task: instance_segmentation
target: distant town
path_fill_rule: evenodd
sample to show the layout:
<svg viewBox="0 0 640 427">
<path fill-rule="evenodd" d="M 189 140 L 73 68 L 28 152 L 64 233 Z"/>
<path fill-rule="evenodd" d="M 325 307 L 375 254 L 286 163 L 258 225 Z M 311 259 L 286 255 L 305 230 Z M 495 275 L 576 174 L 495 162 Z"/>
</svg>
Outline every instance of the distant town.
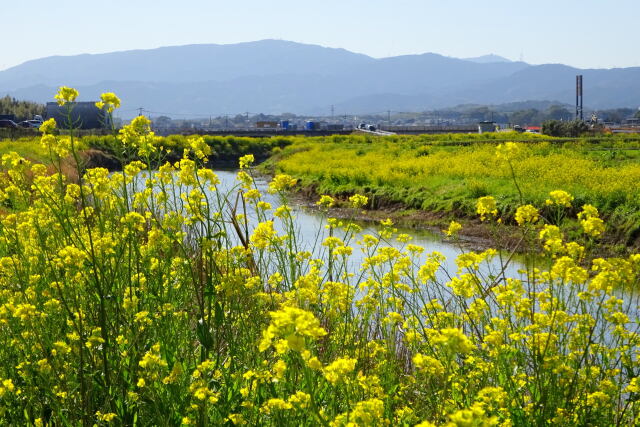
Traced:
<svg viewBox="0 0 640 427">
<path fill-rule="evenodd" d="M 585 111 L 583 104 L 582 74 L 576 77 L 576 106 L 549 101 L 535 101 L 515 102 L 497 105 L 461 105 L 453 108 L 415 112 L 386 111 L 357 115 L 336 113 L 333 105 L 329 108 L 332 114 L 323 116 L 298 115 L 293 113 L 272 114 L 252 113 L 222 114 L 188 118 L 182 113 L 162 113 L 146 110 L 143 106 L 137 109 L 139 115 L 145 115 L 152 120 L 152 128 L 159 135 L 195 133 L 252 135 L 263 136 L 274 134 L 329 134 L 359 132 L 387 134 L 459 133 L 513 131 L 550 134 L 556 136 L 574 136 L 586 131 L 614 133 L 636 133 L 640 131 L 640 109 L 625 108 Z M 19 100 L 7 96 L 0 99 L 0 128 L 38 128 L 44 119 L 53 117 L 60 123 L 67 121 L 67 110 L 54 102 L 49 102 L 45 105 Z M 111 124 L 102 110 L 98 109 L 94 102 L 75 102 L 73 108 L 71 118 L 75 127 L 82 129 L 100 131 L 123 125 L 128 121 L 115 116 Z"/>
</svg>

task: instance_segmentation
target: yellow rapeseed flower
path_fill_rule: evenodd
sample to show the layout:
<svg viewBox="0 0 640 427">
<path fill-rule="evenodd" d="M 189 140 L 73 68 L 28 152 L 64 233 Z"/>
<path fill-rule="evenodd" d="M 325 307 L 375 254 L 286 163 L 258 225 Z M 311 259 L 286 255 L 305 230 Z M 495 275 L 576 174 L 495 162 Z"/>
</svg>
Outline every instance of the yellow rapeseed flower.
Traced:
<svg viewBox="0 0 640 427">
<path fill-rule="evenodd" d="M 455 221 L 451 221 L 447 229 L 442 231 L 448 236 L 457 236 L 458 232 L 462 229 L 462 225 L 459 223 Z"/>
<path fill-rule="evenodd" d="M 585 233 L 593 237 L 597 237 L 603 233 L 605 229 L 604 221 L 602 219 L 595 217 L 590 217 L 580 221 L 581 224 Z"/>
<path fill-rule="evenodd" d="M 573 201 L 574 197 L 568 193 L 562 190 L 556 190 L 549 193 L 550 199 L 548 199 L 544 202 L 548 205 L 556 205 L 566 207 L 571 207 L 571 202 Z"/>
<path fill-rule="evenodd" d="M 368 202 L 368 197 L 363 195 L 357 194 L 356 194 L 348 198 L 353 208 L 359 208 L 365 206 Z"/>
<path fill-rule="evenodd" d="M 477 212 L 480 216 L 481 220 L 483 221 L 488 218 L 496 216 L 498 212 L 496 202 L 494 197 L 490 196 L 486 196 L 478 199 L 477 204 Z"/>
<path fill-rule="evenodd" d="M 269 193 L 275 193 L 285 191 L 295 186 L 297 182 L 297 180 L 288 175 L 284 174 L 277 174 L 269 184 Z"/>
<path fill-rule="evenodd" d="M 203 137 L 199 136 L 193 136 L 188 138 L 188 141 L 190 148 L 198 160 L 203 160 L 207 156 L 209 156 L 212 152 L 211 147 L 206 142 Z"/>
<path fill-rule="evenodd" d="M 289 349 L 300 351 L 304 350 L 304 338 L 307 337 L 313 339 L 321 337 L 328 333 L 320 326 L 320 322 L 311 312 L 295 307 L 283 307 L 280 311 L 270 312 L 271 322 L 267 329 L 263 331 L 263 337 L 259 345 L 259 350 L 264 351 L 271 346 L 275 338 L 285 338 L 280 342 L 284 350 Z"/>
<path fill-rule="evenodd" d="M 537 221 L 539 217 L 539 213 L 537 209 L 532 205 L 528 204 L 528 205 L 521 206 L 517 208 L 515 216 L 516 222 L 521 226 L 528 223 L 533 224 Z"/>
<path fill-rule="evenodd" d="M 343 381 L 346 375 L 352 372 L 355 368 L 358 359 L 350 358 L 339 358 L 324 368 L 324 375 L 327 380 L 333 385 L 337 384 L 339 381 Z"/>
<path fill-rule="evenodd" d="M 319 200 L 315 205 L 327 208 L 334 206 L 335 202 L 335 201 L 331 196 L 327 195 L 322 195 Z"/>
<path fill-rule="evenodd" d="M 39 129 L 43 134 L 52 134 L 55 130 L 57 126 L 56 120 L 53 118 L 49 118 L 49 119 L 43 122 Z"/>
<path fill-rule="evenodd" d="M 265 249 L 271 245 L 274 240 L 277 236 L 274 226 L 273 221 L 265 221 L 258 224 L 255 228 L 253 233 L 250 238 L 251 243 L 258 249 Z"/>
<path fill-rule="evenodd" d="M 114 420 L 117 416 L 117 414 L 113 413 L 103 413 L 100 411 L 96 411 L 95 415 L 98 421 L 110 422 Z"/>
<path fill-rule="evenodd" d="M 241 169 L 245 169 L 253 165 L 255 159 L 253 154 L 248 154 L 239 158 L 239 168 Z"/>
<path fill-rule="evenodd" d="M 97 108 L 102 109 L 106 108 L 107 113 L 112 113 L 116 109 L 120 107 L 121 101 L 114 93 L 109 92 L 107 93 L 101 93 L 101 101 L 96 102 L 95 104 Z"/>
<path fill-rule="evenodd" d="M 469 338 L 465 335 L 461 329 L 457 328 L 444 328 L 432 337 L 433 342 L 454 353 L 468 353 L 474 349 L 475 347 Z"/>
<path fill-rule="evenodd" d="M 517 143 L 511 142 L 506 142 L 506 143 L 498 145 L 496 149 L 496 157 L 501 160 L 510 161 L 516 157 L 520 150 L 520 148 Z"/>
<path fill-rule="evenodd" d="M 78 90 L 65 86 L 59 88 L 57 93 L 54 97 L 57 101 L 58 105 L 62 106 L 63 105 L 70 102 L 74 102 L 79 95 Z"/>
</svg>

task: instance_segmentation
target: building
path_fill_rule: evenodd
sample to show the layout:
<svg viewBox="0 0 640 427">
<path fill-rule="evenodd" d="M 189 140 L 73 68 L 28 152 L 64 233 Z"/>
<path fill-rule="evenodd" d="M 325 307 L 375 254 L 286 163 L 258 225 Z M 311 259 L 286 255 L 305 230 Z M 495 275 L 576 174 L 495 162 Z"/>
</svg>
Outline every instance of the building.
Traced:
<svg viewBox="0 0 640 427">
<path fill-rule="evenodd" d="M 273 129 L 278 128 L 278 122 L 274 121 L 257 121 L 256 124 L 256 128 L 261 129 Z"/>
<path fill-rule="evenodd" d="M 71 104 L 71 116 L 73 127 L 81 129 L 102 129 L 110 126 L 106 121 L 106 115 L 104 111 L 99 109 L 95 106 L 95 102 L 75 102 Z M 47 103 L 45 112 L 46 118 L 54 118 L 60 128 L 64 128 L 68 127 L 67 118 L 67 111 L 68 105 L 59 106 L 55 101 Z"/>
<path fill-rule="evenodd" d="M 527 126 L 524 128 L 526 133 L 534 133 L 541 134 L 542 132 L 542 128 L 539 126 Z"/>
<path fill-rule="evenodd" d="M 490 132 L 495 132 L 496 130 L 496 123 L 492 121 L 482 121 L 478 123 L 478 131 L 480 134 Z"/>
</svg>

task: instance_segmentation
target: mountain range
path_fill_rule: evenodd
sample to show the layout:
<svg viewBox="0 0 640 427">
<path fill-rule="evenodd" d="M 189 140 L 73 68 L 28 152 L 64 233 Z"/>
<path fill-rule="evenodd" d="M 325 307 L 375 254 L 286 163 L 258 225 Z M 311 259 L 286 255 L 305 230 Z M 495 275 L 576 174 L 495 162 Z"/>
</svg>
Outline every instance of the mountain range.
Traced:
<svg viewBox="0 0 640 427">
<path fill-rule="evenodd" d="M 0 72 L 0 95 L 7 94 L 19 99 L 41 102 L 51 101 L 59 85 L 75 86 L 80 92 L 80 100 L 96 100 L 102 92 L 113 91 L 123 99 L 121 117 L 133 117 L 137 108 L 142 107 L 152 115 L 164 114 L 175 118 L 251 112 L 329 115 L 332 104 L 336 114 L 359 114 L 386 111 L 420 111 L 463 104 L 495 104 L 512 102 L 549 100 L 572 104 L 575 98 L 575 75 L 584 74 L 585 104 L 594 109 L 621 107 L 637 108 L 640 103 L 640 67 L 613 69 L 579 69 L 559 64 L 533 65 L 492 55 L 463 59 L 453 58 L 431 53 L 398 56 L 378 59 L 345 50 L 278 40 L 264 40 L 253 42 L 225 45 L 207 44 L 71 56 L 56 56 L 32 60 Z"/>
</svg>

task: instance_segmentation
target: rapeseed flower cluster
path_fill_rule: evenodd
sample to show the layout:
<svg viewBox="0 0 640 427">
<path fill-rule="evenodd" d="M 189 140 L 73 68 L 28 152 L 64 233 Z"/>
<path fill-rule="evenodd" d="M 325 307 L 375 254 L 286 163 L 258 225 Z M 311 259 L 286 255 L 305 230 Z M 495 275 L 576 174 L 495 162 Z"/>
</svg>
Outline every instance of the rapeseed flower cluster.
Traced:
<svg viewBox="0 0 640 427">
<path fill-rule="evenodd" d="M 66 86 L 59 87 L 58 93 L 54 97 L 60 106 L 76 101 L 75 100 L 79 95 L 77 90 Z"/>
<path fill-rule="evenodd" d="M 477 200 L 477 213 L 479 214 L 482 221 L 495 217 L 498 213 L 497 205 L 494 197 L 490 196 L 486 196 L 481 198 Z"/>
<path fill-rule="evenodd" d="M 539 212 L 534 206 L 530 205 L 519 206 L 515 215 L 515 219 L 518 225 L 523 225 L 526 223 L 536 223 L 539 217 Z"/>
<path fill-rule="evenodd" d="M 640 255 L 596 259 L 589 251 L 600 227 L 598 210 L 586 204 L 575 218 L 567 206 L 574 200 L 568 192 L 550 194 L 554 210 L 564 210 L 563 218 L 580 222 L 586 234 L 568 242 L 564 221 L 549 223 L 545 209 L 526 204 L 516 211 L 524 252 L 541 252 L 514 268 L 514 257 L 497 249 L 470 251 L 460 244 L 455 259 L 414 244 L 387 219 L 366 234 L 348 220 L 329 220 L 310 247 L 302 242 L 285 195 L 297 183 L 293 176 L 277 175 L 271 186 L 281 204 L 272 213 L 252 174 L 253 158 L 245 157 L 235 188 L 223 189 L 216 174 L 203 166 L 209 151 L 200 138 L 191 138 L 181 160 L 157 165 L 160 148 L 150 131 L 148 119 L 138 118 L 112 138 L 141 159 L 123 164 L 123 171 L 78 168 L 78 177 L 67 176 L 55 166 L 62 156 L 52 150 L 52 169 L 30 163 L 14 152 L 3 157 L 0 180 L 3 208 L 0 219 L 0 425 L 134 425 L 317 425 L 348 426 L 413 425 L 633 425 L 640 415 L 638 308 L 637 288 L 640 281 Z M 476 207 L 482 219 L 501 220 L 494 197 L 483 195 Z M 67 148 L 71 158 L 78 158 L 78 141 L 71 134 Z M 355 210 L 368 204 L 367 196 L 356 195 L 350 200 Z M 491 226 L 499 236 L 506 221 L 491 221 Z M 459 223 L 452 223 L 446 233 L 453 236 L 461 232 Z M 59 98 L 71 103 L 75 92 L 66 89 Z M 42 131 L 52 137 L 56 128 L 50 122 Z M 329 208 L 334 200 L 323 196 L 319 204 Z M 102 100 L 116 106 L 115 98 L 107 94 Z M 516 159 L 508 145 L 504 155 Z"/>
<path fill-rule="evenodd" d="M 571 203 L 574 199 L 572 195 L 571 195 L 565 191 L 561 190 L 555 190 L 549 193 L 550 198 L 545 201 L 546 205 L 557 205 L 563 207 L 571 207 Z"/>
<path fill-rule="evenodd" d="M 350 202 L 352 207 L 356 208 L 360 208 L 365 206 L 368 202 L 368 198 L 365 196 L 359 194 L 355 194 L 357 195 L 354 195 L 349 198 L 349 202 Z"/>
<path fill-rule="evenodd" d="M 455 221 L 451 221 L 448 228 L 442 231 L 449 237 L 454 237 L 458 235 L 459 231 L 462 229 L 462 225 L 459 223 Z"/>
<path fill-rule="evenodd" d="M 105 109 L 108 113 L 112 113 L 115 109 L 120 108 L 121 100 L 113 93 L 103 93 L 101 96 L 101 100 L 95 103 L 95 104 L 98 109 Z"/>
</svg>

